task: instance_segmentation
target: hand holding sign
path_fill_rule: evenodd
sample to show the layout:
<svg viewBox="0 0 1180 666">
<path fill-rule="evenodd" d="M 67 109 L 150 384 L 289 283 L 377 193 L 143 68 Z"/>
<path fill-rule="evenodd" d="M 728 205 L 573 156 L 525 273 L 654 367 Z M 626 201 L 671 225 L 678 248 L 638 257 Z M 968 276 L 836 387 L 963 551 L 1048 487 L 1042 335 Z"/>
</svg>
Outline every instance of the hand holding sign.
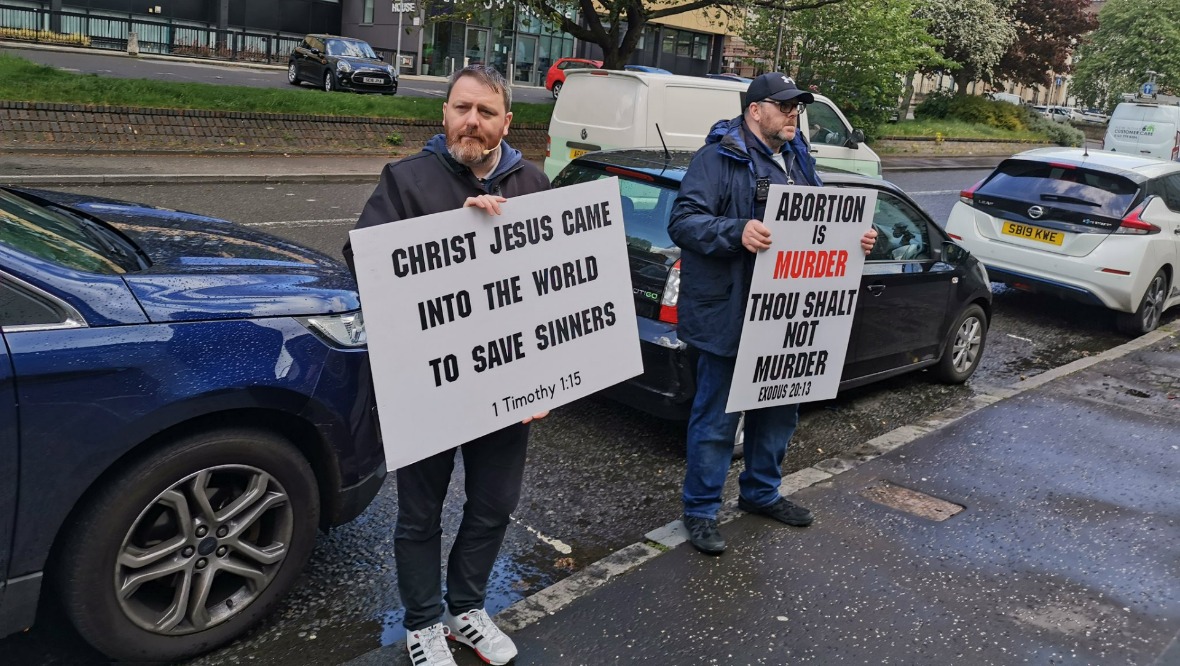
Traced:
<svg viewBox="0 0 1180 666">
<path fill-rule="evenodd" d="M 768 249 L 773 235 L 773 251 L 758 252 L 727 409 L 729 412 L 832 398 L 838 392 L 865 255 L 873 247 L 877 234 L 871 225 L 876 205 L 875 189 L 795 187 L 771 186 L 763 227 L 768 233 L 751 235 L 751 246 L 763 239 Z M 745 230 L 757 231 L 752 220 Z M 748 236 L 743 232 L 743 246 Z"/>
</svg>

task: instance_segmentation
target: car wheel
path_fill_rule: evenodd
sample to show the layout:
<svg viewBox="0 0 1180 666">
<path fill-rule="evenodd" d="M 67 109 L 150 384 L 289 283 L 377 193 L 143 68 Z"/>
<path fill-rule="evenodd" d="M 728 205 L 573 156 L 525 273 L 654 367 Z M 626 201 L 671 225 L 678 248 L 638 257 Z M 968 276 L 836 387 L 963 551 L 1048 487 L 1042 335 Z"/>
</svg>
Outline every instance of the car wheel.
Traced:
<svg viewBox="0 0 1180 666">
<path fill-rule="evenodd" d="M 289 65 L 287 73 L 288 83 L 299 87 L 300 83 L 297 72 L 297 65 L 292 61 Z"/>
<path fill-rule="evenodd" d="M 85 508 L 69 525 L 55 573 L 64 608 L 82 637 L 113 660 L 178 661 L 208 650 L 233 639 L 270 612 L 300 574 L 313 550 L 320 509 L 315 475 L 299 451 L 286 440 L 271 433 L 249 429 L 226 429 L 187 436 L 127 467 L 82 504 Z"/>
<path fill-rule="evenodd" d="M 336 88 L 336 84 L 334 75 L 330 70 L 325 72 L 323 84 L 323 89 L 327 92 L 333 92 Z"/>
<path fill-rule="evenodd" d="M 986 315 L 980 305 L 972 304 L 958 317 L 948 336 L 937 370 L 938 380 L 948 383 L 963 383 L 973 374 L 979 363 L 985 347 L 987 327 Z"/>
<path fill-rule="evenodd" d="M 552 90 L 552 94 L 555 99 L 558 98 L 561 89 L 563 84 L 559 81 L 554 83 Z"/>
<path fill-rule="evenodd" d="M 1120 331 L 1127 334 L 1137 336 L 1145 334 L 1157 328 L 1161 320 L 1162 313 L 1168 290 L 1168 281 L 1164 270 L 1160 269 L 1155 275 L 1148 286 L 1137 309 L 1134 313 L 1119 313 L 1117 319 L 1117 325 Z"/>
</svg>

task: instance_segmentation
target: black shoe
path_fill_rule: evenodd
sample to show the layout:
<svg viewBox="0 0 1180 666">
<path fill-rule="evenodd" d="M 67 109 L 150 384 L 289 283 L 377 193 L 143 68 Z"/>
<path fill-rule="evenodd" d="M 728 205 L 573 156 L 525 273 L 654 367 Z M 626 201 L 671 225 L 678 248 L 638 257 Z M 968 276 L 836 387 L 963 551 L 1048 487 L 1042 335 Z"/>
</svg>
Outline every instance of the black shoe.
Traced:
<svg viewBox="0 0 1180 666">
<path fill-rule="evenodd" d="M 781 497 L 775 502 L 765 507 L 758 507 L 740 496 L 737 505 L 743 511 L 769 517 L 791 526 L 805 527 L 811 524 L 814 518 L 810 510 Z"/>
<path fill-rule="evenodd" d="M 696 549 L 704 553 L 712 555 L 719 555 L 724 552 L 726 544 L 718 529 L 716 520 L 685 515 L 683 518 L 683 522 L 689 534 L 689 540 Z"/>
</svg>

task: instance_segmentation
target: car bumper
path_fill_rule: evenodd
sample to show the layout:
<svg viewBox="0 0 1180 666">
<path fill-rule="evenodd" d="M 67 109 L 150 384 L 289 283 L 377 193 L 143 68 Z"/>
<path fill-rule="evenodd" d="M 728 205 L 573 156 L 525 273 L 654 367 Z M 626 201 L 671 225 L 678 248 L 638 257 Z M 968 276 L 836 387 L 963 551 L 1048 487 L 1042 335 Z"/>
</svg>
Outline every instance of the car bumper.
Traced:
<svg viewBox="0 0 1180 666">
<path fill-rule="evenodd" d="M 678 339 L 675 325 L 638 317 L 640 344 L 644 372 L 640 375 L 604 390 L 602 395 L 661 419 L 683 420 L 688 418 L 696 389 L 695 380 L 696 352 Z"/>
<path fill-rule="evenodd" d="M 958 242 L 984 264 L 991 279 L 1031 291 L 1047 293 L 1080 302 L 1098 305 L 1121 312 L 1134 312 L 1149 281 L 1164 261 L 1160 250 L 1142 237 L 1111 234 L 1085 256 L 1068 256 L 1025 247 L 983 236 L 977 226 L 976 216 L 983 214 L 960 202 L 953 209 L 947 223 L 946 232 L 962 239 Z"/>
<path fill-rule="evenodd" d="M 337 526 L 350 522 L 362 513 L 377 495 L 380 490 L 387 475 L 386 467 L 383 457 L 381 464 L 359 482 L 353 485 L 342 488 L 338 494 L 334 504 L 337 508 L 335 514 L 330 521 L 330 526 Z"/>
<path fill-rule="evenodd" d="M 397 92 L 398 86 L 398 79 L 391 79 L 386 75 L 375 76 L 371 73 L 361 72 L 354 72 L 337 76 L 337 84 L 340 89 L 354 92 L 391 94 Z M 382 78 L 382 83 L 369 83 L 362 80 L 366 76 L 370 78 Z"/>
</svg>

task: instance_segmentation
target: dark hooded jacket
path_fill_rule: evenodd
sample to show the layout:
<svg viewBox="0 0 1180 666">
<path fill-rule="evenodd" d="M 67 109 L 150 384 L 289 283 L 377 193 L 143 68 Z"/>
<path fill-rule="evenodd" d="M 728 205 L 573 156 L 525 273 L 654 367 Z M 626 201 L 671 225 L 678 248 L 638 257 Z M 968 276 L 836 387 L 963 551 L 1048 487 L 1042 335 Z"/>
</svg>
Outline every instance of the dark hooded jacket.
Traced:
<svg viewBox="0 0 1180 666">
<path fill-rule="evenodd" d="M 681 249 L 681 282 L 678 306 L 678 334 L 680 339 L 695 348 L 726 357 L 736 357 L 756 256 L 742 246 L 741 236 L 749 219 L 763 219 L 765 202 L 755 202 L 756 180 L 766 178 L 772 184 L 788 184 L 788 174 L 773 161 L 771 150 L 745 126 L 742 117 L 715 123 L 701 149 L 695 154 L 683 179 L 669 221 L 669 236 Z M 815 164 L 799 131 L 781 150 L 795 185 L 822 185 L 815 169 Z"/>
<path fill-rule="evenodd" d="M 511 198 L 549 189 L 549 181 L 541 170 L 523 158 L 520 152 L 501 140 L 501 157 L 496 169 L 485 179 L 477 179 L 469 168 L 454 160 L 447 151 L 445 135 L 440 134 L 431 138 L 419 153 L 385 166 L 377 185 L 361 213 L 355 228 L 362 228 L 461 208 L 466 198 L 491 193 Z M 352 247 L 349 240 L 343 248 L 344 258 L 355 275 Z"/>
</svg>

